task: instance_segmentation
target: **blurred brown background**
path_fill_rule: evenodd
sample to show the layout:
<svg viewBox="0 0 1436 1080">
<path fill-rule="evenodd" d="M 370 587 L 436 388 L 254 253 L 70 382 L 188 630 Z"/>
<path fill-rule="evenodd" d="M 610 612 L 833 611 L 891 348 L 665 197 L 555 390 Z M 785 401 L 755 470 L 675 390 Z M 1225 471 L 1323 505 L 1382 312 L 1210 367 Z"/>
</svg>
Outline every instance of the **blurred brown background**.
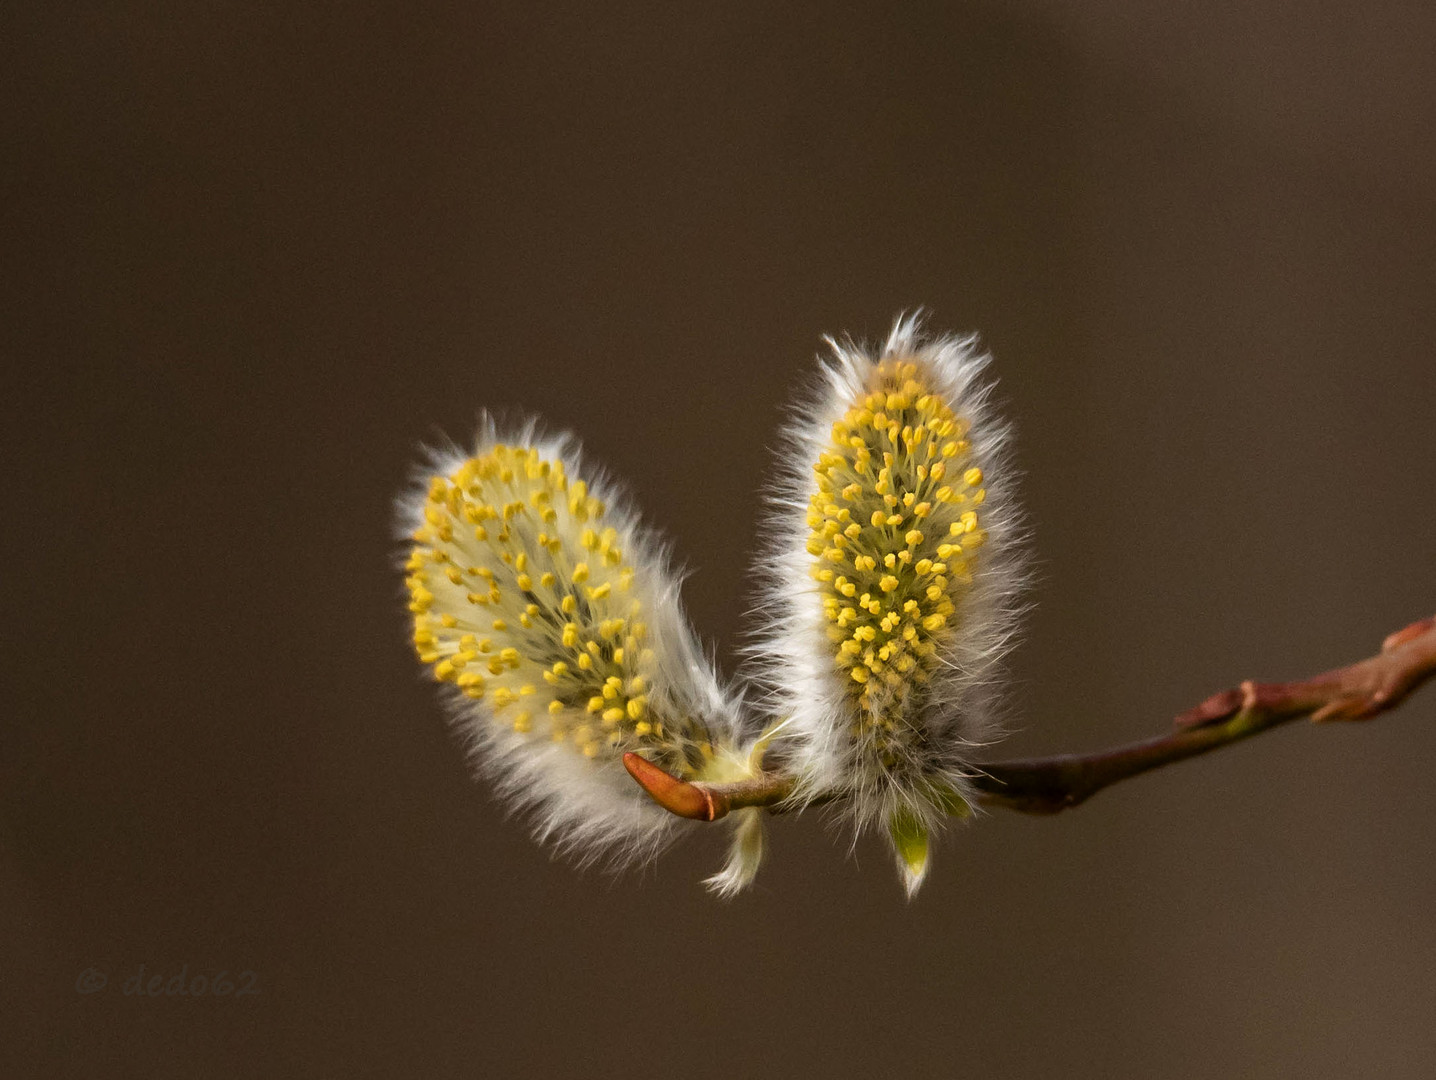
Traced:
<svg viewBox="0 0 1436 1080">
<path fill-rule="evenodd" d="M 898 309 L 924 303 L 939 328 L 982 330 L 1014 422 L 1043 579 L 1015 670 L 1013 755 L 1097 747 L 1159 731 L 1172 714 L 1241 677 L 1298 677 L 1372 652 L 1384 634 L 1435 610 L 1436 21 L 1428 4 L 1171 5 L 1035 0 L 957 5 L 654 5 L 539 11 L 528 5 L 15 4 L 0 15 L 4 114 L 6 672 L 1 754 L 0 925 L 5 926 L 0 1072 L 7 1076 L 579 1076 L 1428 1077 L 1436 1073 L 1436 691 L 1369 727 L 1291 730 L 1124 785 L 1055 820 L 997 814 L 948 838 L 924 894 L 908 906 L 878 845 L 849 858 L 816 818 L 780 821 L 756 891 L 724 906 L 696 884 L 720 859 L 720 836 L 702 831 L 646 874 L 612 880 L 551 862 L 473 781 L 407 646 L 389 508 L 421 439 L 467 432 L 480 406 L 540 409 L 626 478 L 695 572 L 685 592 L 693 619 L 732 666 L 773 432 L 824 331 L 880 336 Z M 141 964 L 146 976 L 254 971 L 259 994 L 238 1000 L 124 996 Z M 75 987 L 92 967 L 109 983 L 90 995 Z"/>
</svg>

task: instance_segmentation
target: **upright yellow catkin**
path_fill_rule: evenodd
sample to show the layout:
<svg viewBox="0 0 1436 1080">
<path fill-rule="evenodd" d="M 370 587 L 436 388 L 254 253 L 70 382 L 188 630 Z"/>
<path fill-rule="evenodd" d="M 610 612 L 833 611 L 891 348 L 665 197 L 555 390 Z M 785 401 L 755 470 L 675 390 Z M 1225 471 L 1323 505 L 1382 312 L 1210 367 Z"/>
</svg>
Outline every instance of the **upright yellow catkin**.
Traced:
<svg viewBox="0 0 1436 1080">
<path fill-rule="evenodd" d="M 978 378 L 988 359 L 974 351 L 971 339 L 922 339 L 915 319 L 901 319 L 876 356 L 848 341 L 834 342 L 818 399 L 804 406 L 784 453 L 784 476 L 777 500 L 784 517 L 764 561 L 769 619 L 757 649 L 788 765 L 799 775 L 799 800 L 834 794 L 858 827 L 886 826 L 910 894 L 927 873 L 930 831 L 968 803 L 971 752 L 993 736 L 993 675 L 1014 629 L 1021 575 L 1009 468 L 1003 450 L 1007 431 L 988 414 L 987 389 Z"/>
<path fill-rule="evenodd" d="M 883 767 L 896 769 L 905 756 L 904 740 L 912 733 L 906 720 L 930 692 L 931 679 L 944 647 L 956 631 L 956 609 L 971 582 L 978 549 L 985 538 L 978 511 L 986 497 L 981 468 L 974 466 L 967 424 L 931 389 L 929 375 L 911 360 L 889 359 L 876 363 L 866 382 L 870 390 L 832 425 L 830 445 L 814 468 L 816 487 L 809 500 L 807 551 L 815 558 L 809 572 L 820 585 L 829 639 L 837 645 L 833 663 L 848 679 L 856 720 L 854 736 L 866 740 Z"/>
</svg>

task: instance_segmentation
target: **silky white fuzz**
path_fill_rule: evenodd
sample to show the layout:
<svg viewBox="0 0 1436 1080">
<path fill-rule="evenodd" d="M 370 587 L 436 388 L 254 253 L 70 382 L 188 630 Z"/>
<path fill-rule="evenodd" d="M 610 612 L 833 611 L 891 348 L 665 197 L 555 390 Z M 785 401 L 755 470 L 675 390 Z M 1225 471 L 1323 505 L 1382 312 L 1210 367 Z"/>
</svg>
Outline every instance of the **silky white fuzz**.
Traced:
<svg viewBox="0 0 1436 1080">
<path fill-rule="evenodd" d="M 992 417 L 982 373 L 989 360 L 970 338 L 923 338 L 917 316 L 899 318 L 882 349 L 874 354 L 848 340 L 825 339 L 832 351 L 780 454 L 780 477 L 772 501 L 777 531 L 760 563 L 765 621 L 752 647 L 766 706 L 784 727 L 771 755 L 797 775 L 796 805 L 830 795 L 858 829 L 881 825 L 887 829 L 909 896 L 927 873 L 930 832 L 970 805 L 973 752 L 996 737 L 994 678 L 1014 632 L 1022 574 L 1005 427 Z"/>
<path fill-rule="evenodd" d="M 722 898 L 730 898 L 745 889 L 753 880 L 761 864 L 765 849 L 765 828 L 761 809 L 747 808 L 732 812 L 732 835 L 728 857 L 723 870 L 705 879 L 703 884 Z"/>
<path fill-rule="evenodd" d="M 752 746 L 745 746 L 741 692 L 720 682 L 681 611 L 678 581 L 664 547 L 602 473 L 585 464 L 572 437 L 542 435 L 532 421 L 505 435 L 485 417 L 471 453 L 454 447 L 432 452 L 398 507 L 402 537 L 410 544 L 404 563 L 416 652 L 448 693 L 455 723 L 482 768 L 513 807 L 530 813 L 536 835 L 586 864 L 604 855 L 618 865 L 650 857 L 672 838 L 680 820 L 654 804 L 624 771 L 621 756 L 631 750 L 686 781 L 726 782 L 751 777 Z M 712 880 L 716 891 L 730 894 L 752 879 L 763 842 L 753 815 L 739 814 L 729 866 Z"/>
</svg>

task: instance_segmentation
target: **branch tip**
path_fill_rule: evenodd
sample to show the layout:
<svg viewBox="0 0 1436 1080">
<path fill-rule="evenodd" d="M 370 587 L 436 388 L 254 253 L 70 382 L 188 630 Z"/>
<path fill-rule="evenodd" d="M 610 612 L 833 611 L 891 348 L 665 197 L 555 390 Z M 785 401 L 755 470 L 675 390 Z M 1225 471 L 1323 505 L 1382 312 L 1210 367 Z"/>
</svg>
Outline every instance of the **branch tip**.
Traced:
<svg viewBox="0 0 1436 1080">
<path fill-rule="evenodd" d="M 1382 653 L 1389 653 L 1420 638 L 1429 632 L 1436 628 L 1436 615 L 1413 623 L 1402 629 L 1391 634 L 1382 642 Z"/>
<path fill-rule="evenodd" d="M 623 764 L 631 776 L 656 803 L 675 815 L 688 819 L 711 822 L 726 816 L 729 811 L 728 800 L 721 793 L 713 792 L 705 785 L 689 783 L 673 776 L 636 753 L 628 752 L 623 755 Z"/>
</svg>

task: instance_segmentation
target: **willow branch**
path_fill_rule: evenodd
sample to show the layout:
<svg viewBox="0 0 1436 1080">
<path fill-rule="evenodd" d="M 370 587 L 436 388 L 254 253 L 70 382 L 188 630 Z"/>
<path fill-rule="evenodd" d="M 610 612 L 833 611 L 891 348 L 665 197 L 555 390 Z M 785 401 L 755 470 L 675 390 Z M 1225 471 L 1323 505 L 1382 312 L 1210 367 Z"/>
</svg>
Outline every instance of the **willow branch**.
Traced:
<svg viewBox="0 0 1436 1080">
<path fill-rule="evenodd" d="M 1101 752 L 993 762 L 974 765 L 973 785 L 979 804 L 1047 815 L 1077 805 L 1104 788 L 1129 777 L 1226 746 L 1303 717 L 1319 722 L 1366 720 L 1394 708 L 1436 672 L 1436 616 L 1415 623 L 1387 637 L 1377 655 L 1299 682 L 1262 684 L 1250 681 L 1215 695 L 1176 718 L 1173 732 Z M 713 822 L 735 809 L 757 806 L 781 811 L 794 788 L 793 777 L 771 772 L 749 781 L 720 785 L 682 782 L 635 754 L 626 754 L 623 761 L 634 779 L 663 807 L 682 817 Z"/>
</svg>

